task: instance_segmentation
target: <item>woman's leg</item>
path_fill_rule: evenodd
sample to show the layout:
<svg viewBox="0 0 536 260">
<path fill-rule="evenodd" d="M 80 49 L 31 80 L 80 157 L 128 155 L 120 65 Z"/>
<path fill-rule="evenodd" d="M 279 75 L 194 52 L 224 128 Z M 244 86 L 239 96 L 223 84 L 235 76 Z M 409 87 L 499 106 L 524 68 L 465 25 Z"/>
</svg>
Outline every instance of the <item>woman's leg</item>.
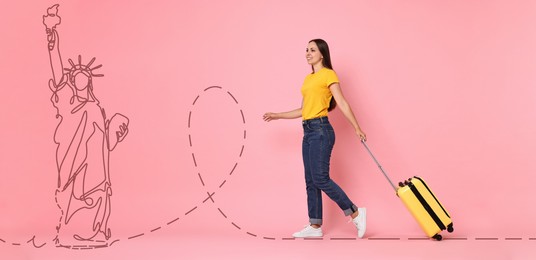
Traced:
<svg viewBox="0 0 536 260">
<path fill-rule="evenodd" d="M 302 147 L 302 153 L 304 166 L 306 187 L 308 212 L 309 220 L 311 225 L 319 226 L 322 225 L 322 212 L 323 208 L 321 191 L 314 183 L 314 179 L 312 173 L 310 155 L 311 154 L 310 135 L 306 133 L 303 140 Z"/>
<path fill-rule="evenodd" d="M 322 126 L 322 131 L 316 131 L 315 137 L 310 138 L 310 147 L 308 156 L 309 160 L 309 164 L 313 182 L 315 187 L 325 192 L 327 196 L 335 202 L 343 211 L 346 216 L 350 215 L 357 212 L 357 208 L 342 189 L 331 179 L 329 174 L 331 153 L 335 142 L 335 135 L 333 129 L 329 123 L 324 123 Z"/>
<path fill-rule="evenodd" d="M 305 173 L 305 177 L 307 197 L 308 212 L 309 220 L 310 224 L 303 229 L 293 234 L 293 237 L 301 238 L 312 237 L 322 237 L 323 235 L 321 227 L 322 223 L 322 199 L 321 190 L 317 188 L 314 184 L 314 182 L 311 169 L 310 158 L 309 158 L 311 146 L 309 144 L 309 136 L 305 130 L 305 132 L 302 147 L 303 158 Z"/>
</svg>

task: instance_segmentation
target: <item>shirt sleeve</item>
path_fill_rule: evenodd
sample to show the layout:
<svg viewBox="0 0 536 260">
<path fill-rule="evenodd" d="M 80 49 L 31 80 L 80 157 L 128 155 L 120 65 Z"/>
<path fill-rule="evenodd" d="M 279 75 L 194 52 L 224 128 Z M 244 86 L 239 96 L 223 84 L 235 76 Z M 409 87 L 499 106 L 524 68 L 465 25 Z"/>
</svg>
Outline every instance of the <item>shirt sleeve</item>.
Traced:
<svg viewBox="0 0 536 260">
<path fill-rule="evenodd" d="M 337 75 L 334 70 L 329 70 L 328 74 L 327 72 L 326 83 L 328 87 L 332 84 L 335 83 L 339 83 L 339 80 Z"/>
</svg>

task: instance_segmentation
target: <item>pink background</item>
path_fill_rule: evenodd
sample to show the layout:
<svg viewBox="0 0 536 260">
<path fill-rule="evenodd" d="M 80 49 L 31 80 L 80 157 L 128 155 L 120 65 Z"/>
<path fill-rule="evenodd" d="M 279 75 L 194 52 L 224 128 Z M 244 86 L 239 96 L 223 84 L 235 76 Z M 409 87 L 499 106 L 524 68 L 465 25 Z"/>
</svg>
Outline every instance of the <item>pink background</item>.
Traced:
<svg viewBox="0 0 536 260">
<path fill-rule="evenodd" d="M 189 242 L 188 249 L 173 253 L 196 256 L 197 238 L 210 237 L 209 245 L 215 246 L 237 235 L 269 248 L 270 239 L 283 240 L 307 223 L 305 192 L 301 155 L 301 120 L 263 122 L 263 112 L 293 110 L 302 102 L 299 87 L 310 69 L 303 55 L 308 40 L 323 37 L 330 45 L 333 63 L 341 81 L 341 86 L 369 140 L 369 145 L 395 182 L 416 175 L 424 177 L 453 217 L 455 233 L 445 236 L 470 238 L 536 238 L 533 186 L 536 181 L 533 152 L 536 148 L 536 86 L 536 30 L 534 23 L 536 4 L 532 1 L 282 1 L 186 1 L 11 1 L 3 3 L 0 73 L 2 81 L 0 149 L 0 248 L 6 254 L 27 255 L 20 248 L 31 248 L 29 255 L 39 255 L 27 241 L 35 236 L 36 243 L 55 250 L 52 240 L 58 213 L 54 202 L 55 168 L 55 145 L 52 139 L 57 122 L 47 83 L 51 75 L 43 16 L 49 6 L 59 2 L 61 50 L 64 63 L 81 55 L 86 62 L 94 56 L 104 77 L 95 79 L 95 93 L 108 113 L 122 113 L 130 118 L 129 135 L 112 153 L 110 165 L 114 192 L 110 224 L 119 249 L 131 244 L 155 243 L 160 236 L 178 237 Z M 329 114 L 338 135 L 332 161 L 332 175 L 357 205 L 369 208 L 368 237 L 391 238 L 424 237 L 358 141 L 339 110 Z M 334 203 L 326 201 L 324 230 L 327 237 L 355 237 L 355 231 Z M 115 245 L 102 251 L 113 252 Z"/>
</svg>

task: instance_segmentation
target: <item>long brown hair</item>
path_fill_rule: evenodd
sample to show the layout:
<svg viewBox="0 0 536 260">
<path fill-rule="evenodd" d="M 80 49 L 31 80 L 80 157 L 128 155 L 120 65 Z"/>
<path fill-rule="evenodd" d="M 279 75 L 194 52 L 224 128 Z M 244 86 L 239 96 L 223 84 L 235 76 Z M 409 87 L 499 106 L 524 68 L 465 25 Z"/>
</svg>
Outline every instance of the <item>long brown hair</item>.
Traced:
<svg viewBox="0 0 536 260">
<path fill-rule="evenodd" d="M 333 70 L 333 66 L 332 65 L 330 56 L 329 47 L 326 41 L 322 39 L 314 39 L 309 41 L 309 43 L 314 42 L 315 42 L 323 58 L 322 61 L 322 65 L 327 68 Z M 332 97 L 328 108 L 328 112 L 333 110 L 336 106 L 336 102 L 334 98 Z M 314 73 L 314 69 L 312 66 L 313 71 Z"/>
</svg>

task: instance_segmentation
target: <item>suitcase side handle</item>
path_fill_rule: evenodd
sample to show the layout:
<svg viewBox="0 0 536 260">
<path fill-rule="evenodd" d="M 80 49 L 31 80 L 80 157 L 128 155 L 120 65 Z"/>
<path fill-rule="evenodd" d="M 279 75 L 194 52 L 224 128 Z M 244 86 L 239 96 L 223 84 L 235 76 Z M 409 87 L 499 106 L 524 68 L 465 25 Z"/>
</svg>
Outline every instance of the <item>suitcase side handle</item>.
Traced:
<svg viewBox="0 0 536 260">
<path fill-rule="evenodd" d="M 385 177 L 389 182 L 393 189 L 397 192 L 397 188 L 393 183 L 387 174 L 383 169 L 383 168 L 376 158 L 375 157 L 368 146 L 367 145 L 365 140 L 361 140 L 361 142 L 364 146 L 377 165 L 378 167 Z"/>
</svg>

